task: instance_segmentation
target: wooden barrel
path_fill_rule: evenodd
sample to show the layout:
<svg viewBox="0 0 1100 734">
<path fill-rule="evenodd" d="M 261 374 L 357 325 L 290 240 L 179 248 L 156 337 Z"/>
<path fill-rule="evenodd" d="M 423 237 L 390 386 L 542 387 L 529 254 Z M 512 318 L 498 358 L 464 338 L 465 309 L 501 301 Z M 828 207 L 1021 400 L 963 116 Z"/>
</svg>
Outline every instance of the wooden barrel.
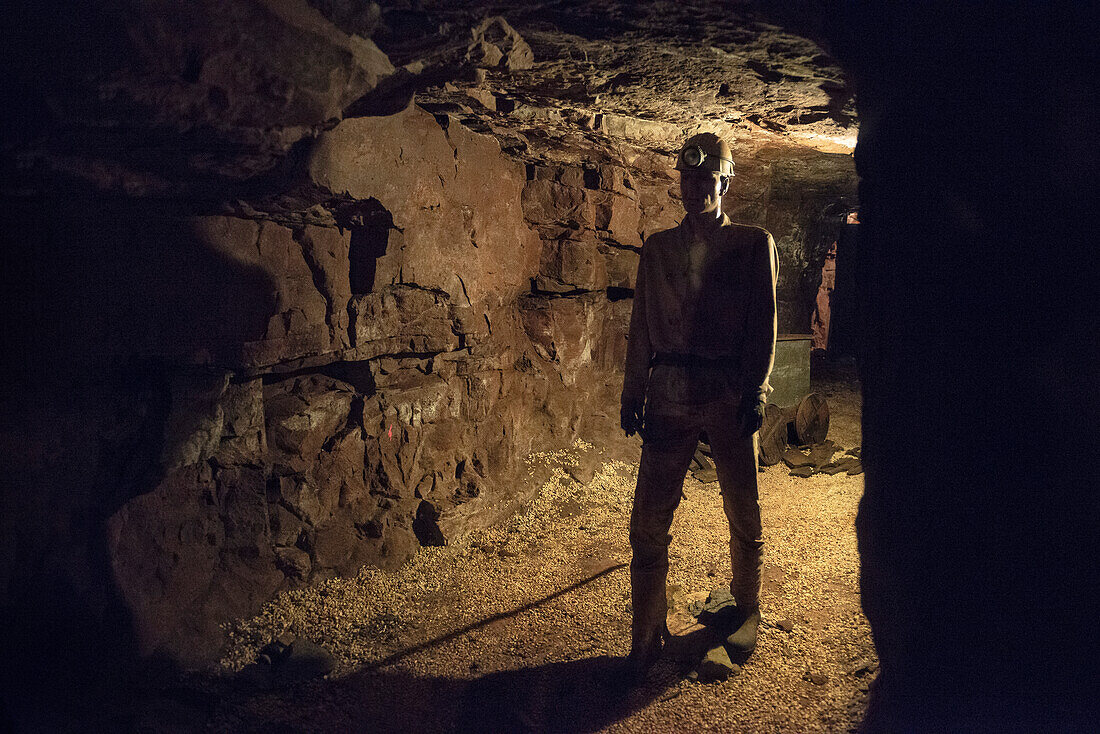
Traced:
<svg viewBox="0 0 1100 734">
<path fill-rule="evenodd" d="M 788 444 L 788 425 L 793 417 L 792 410 L 769 404 L 765 406 L 765 413 L 763 423 L 758 436 L 759 444 L 759 461 L 762 466 L 771 466 L 780 462 L 784 451 Z"/>
<path fill-rule="evenodd" d="M 816 393 L 811 393 L 800 401 L 795 411 L 792 430 L 793 436 L 798 445 L 808 445 L 820 443 L 824 440 L 828 432 L 830 415 L 827 402 L 824 397 Z"/>
</svg>

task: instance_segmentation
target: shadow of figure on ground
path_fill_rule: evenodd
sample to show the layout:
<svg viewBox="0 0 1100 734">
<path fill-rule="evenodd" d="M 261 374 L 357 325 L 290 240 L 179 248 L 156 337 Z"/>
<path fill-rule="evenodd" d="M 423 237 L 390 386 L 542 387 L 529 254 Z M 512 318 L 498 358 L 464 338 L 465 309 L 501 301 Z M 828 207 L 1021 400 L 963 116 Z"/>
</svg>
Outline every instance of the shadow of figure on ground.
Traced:
<svg viewBox="0 0 1100 734">
<path fill-rule="evenodd" d="M 657 667 L 642 685 L 633 686 L 626 659 L 604 655 L 491 673 L 475 679 L 407 679 L 399 686 L 406 701 L 395 710 L 392 696 L 374 700 L 373 712 L 398 714 L 393 721 L 373 720 L 367 728 L 376 731 L 408 731 L 411 716 L 424 716 L 416 724 L 419 731 L 536 732 L 586 732 L 599 730 L 660 696 L 676 680 L 667 673 L 668 664 Z M 498 614 L 390 656 L 350 677 L 349 684 L 362 690 L 364 699 L 370 699 L 374 691 L 391 687 L 393 682 L 379 672 L 382 667 L 501 619 L 510 618 L 562 596 L 626 565 L 618 563 L 532 603 L 504 613 Z"/>
<path fill-rule="evenodd" d="M 373 734 L 458 734 L 469 732 L 487 734 L 523 732 L 580 733 L 599 731 L 654 702 L 678 696 L 682 670 L 672 658 L 659 662 L 642 685 L 632 685 L 625 658 L 602 655 L 501 671 L 471 678 L 428 675 L 397 667 L 356 672 L 338 679 L 305 681 L 270 691 L 240 690 L 239 682 L 227 678 L 191 680 L 185 685 L 164 687 L 141 698 L 128 723 L 127 730 L 149 732 L 231 731 L 245 733 L 369 732 Z"/>
<path fill-rule="evenodd" d="M 664 664 L 657 667 L 644 686 L 631 686 L 625 659 L 603 655 L 498 672 L 472 679 L 424 676 L 401 670 L 360 672 L 336 681 L 309 683 L 282 692 L 280 699 L 293 702 L 293 707 L 265 705 L 266 695 L 255 698 L 244 707 L 250 713 L 232 715 L 234 730 L 245 732 L 347 732 L 448 734 L 471 731 L 486 734 L 522 732 L 596 732 L 661 698 L 678 680 Z"/>
<path fill-rule="evenodd" d="M 596 732 L 655 701 L 678 696 L 678 684 L 696 652 L 711 642 L 709 630 L 676 637 L 666 653 L 641 684 L 633 685 L 626 658 L 603 655 L 538 664 L 476 676 L 431 675 L 435 659 L 418 655 L 445 644 L 468 632 L 531 610 L 625 566 L 620 563 L 516 609 L 494 615 L 401 650 L 333 679 L 295 680 L 274 675 L 266 686 L 257 689 L 254 678 L 241 674 L 231 677 L 201 675 L 154 690 L 147 690 L 132 727 L 141 731 L 198 731 L 230 729 L 239 732 L 421 732 L 427 734 L 459 732 Z M 471 672 L 485 661 L 471 660 Z M 171 718 L 176 725 L 165 728 Z"/>
<path fill-rule="evenodd" d="M 473 732 L 484 734 L 524 732 L 557 733 L 582 733 L 599 731 L 649 705 L 679 695 L 679 682 L 717 638 L 708 627 L 676 638 L 642 684 L 632 684 L 626 658 L 603 655 L 496 672 L 474 678 L 436 677 L 402 669 L 401 663 L 382 669 L 374 665 L 337 680 L 308 682 L 279 693 L 280 701 L 293 701 L 293 707 L 265 705 L 266 696 L 255 697 L 241 707 L 251 712 L 244 720 L 235 717 L 234 724 L 237 731 L 260 732 L 344 731 L 348 732 L 450 734 Z"/>
<path fill-rule="evenodd" d="M 468 683 L 458 710 L 456 731 L 505 732 L 594 732 L 602 729 L 663 696 L 677 679 L 668 675 L 667 665 L 656 669 L 645 685 L 632 687 L 625 658 L 599 656 L 488 675 Z"/>
</svg>

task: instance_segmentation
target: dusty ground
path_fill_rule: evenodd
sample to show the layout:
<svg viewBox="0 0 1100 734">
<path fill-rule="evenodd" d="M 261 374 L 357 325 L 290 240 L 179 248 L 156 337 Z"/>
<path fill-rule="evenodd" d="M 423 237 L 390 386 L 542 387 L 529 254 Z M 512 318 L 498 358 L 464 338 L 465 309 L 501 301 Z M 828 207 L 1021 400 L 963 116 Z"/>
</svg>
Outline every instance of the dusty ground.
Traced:
<svg viewBox="0 0 1100 734">
<path fill-rule="evenodd" d="M 568 450 L 534 457 L 531 476 L 548 469 L 551 474 L 536 502 L 509 523 L 447 547 L 425 549 L 396 575 L 365 569 L 356 577 L 282 595 L 255 619 L 240 622 L 232 631 L 235 642 L 218 675 L 192 684 L 217 702 L 200 717 L 207 731 L 358 731 L 447 732 L 451 731 L 770 732 L 849 731 L 859 720 L 864 694 L 877 666 L 866 621 L 858 608 L 858 560 L 853 526 L 863 476 L 792 478 L 781 464 L 760 473 L 766 552 L 762 601 L 764 621 L 757 650 L 739 675 L 721 683 L 702 684 L 683 679 L 684 663 L 670 658 L 659 663 L 646 686 L 632 691 L 623 685 L 621 657 L 629 650 L 629 597 L 627 525 L 637 465 L 601 456 L 601 451 L 582 442 Z M 689 475 L 674 527 L 669 586 L 675 611 L 683 615 L 687 602 L 728 581 L 728 539 L 716 483 L 700 484 Z M 328 678 L 258 691 L 228 677 L 253 659 L 259 647 L 286 630 L 324 645 L 338 657 L 338 667 Z M 815 388 L 828 395 L 834 417 L 830 437 L 848 448 L 859 443 L 858 396 L 848 375 L 829 374 Z M 586 485 L 568 476 L 565 467 L 600 465 Z M 163 710 L 149 714 L 162 725 L 173 717 Z"/>
</svg>

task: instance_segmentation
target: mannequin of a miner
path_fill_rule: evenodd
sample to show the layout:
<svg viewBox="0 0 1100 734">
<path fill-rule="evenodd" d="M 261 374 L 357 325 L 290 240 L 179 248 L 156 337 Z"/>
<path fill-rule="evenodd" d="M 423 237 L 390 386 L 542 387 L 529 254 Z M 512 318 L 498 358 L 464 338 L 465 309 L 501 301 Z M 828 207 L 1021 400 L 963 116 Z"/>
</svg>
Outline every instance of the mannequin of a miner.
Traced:
<svg viewBox="0 0 1100 734">
<path fill-rule="evenodd" d="M 731 537 L 732 580 L 729 586 L 739 611 L 725 644 L 732 654 L 746 657 L 754 650 L 760 617 L 758 600 L 762 544 L 754 434 L 760 428 L 774 354 L 777 323 L 775 290 L 779 260 L 771 234 L 761 228 L 732 224 L 720 206 L 734 172 L 730 147 L 716 135 L 705 133 L 687 139 L 677 158 L 685 217 L 675 228 L 653 234 L 643 243 L 630 325 L 621 418 L 627 436 L 639 431 L 644 442 L 630 525 L 632 603 L 633 607 L 631 673 L 640 679 L 656 660 L 667 637 L 666 583 L 671 522 L 680 500 L 684 478 L 701 434 L 706 433 L 716 466 Z"/>
</svg>

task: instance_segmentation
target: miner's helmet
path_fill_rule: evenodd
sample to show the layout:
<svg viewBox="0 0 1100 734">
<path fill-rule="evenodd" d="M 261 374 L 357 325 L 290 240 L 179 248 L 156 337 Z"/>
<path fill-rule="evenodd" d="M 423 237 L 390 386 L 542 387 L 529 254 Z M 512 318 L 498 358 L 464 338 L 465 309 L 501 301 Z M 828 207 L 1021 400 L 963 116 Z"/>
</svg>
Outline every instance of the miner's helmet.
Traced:
<svg viewBox="0 0 1100 734">
<path fill-rule="evenodd" d="M 679 152 L 675 169 L 681 171 L 689 171 L 696 170 L 716 172 L 724 176 L 734 176 L 734 165 L 732 157 L 732 152 L 728 144 L 718 136 L 712 133 L 700 133 L 689 138 L 684 144 Z"/>
</svg>

